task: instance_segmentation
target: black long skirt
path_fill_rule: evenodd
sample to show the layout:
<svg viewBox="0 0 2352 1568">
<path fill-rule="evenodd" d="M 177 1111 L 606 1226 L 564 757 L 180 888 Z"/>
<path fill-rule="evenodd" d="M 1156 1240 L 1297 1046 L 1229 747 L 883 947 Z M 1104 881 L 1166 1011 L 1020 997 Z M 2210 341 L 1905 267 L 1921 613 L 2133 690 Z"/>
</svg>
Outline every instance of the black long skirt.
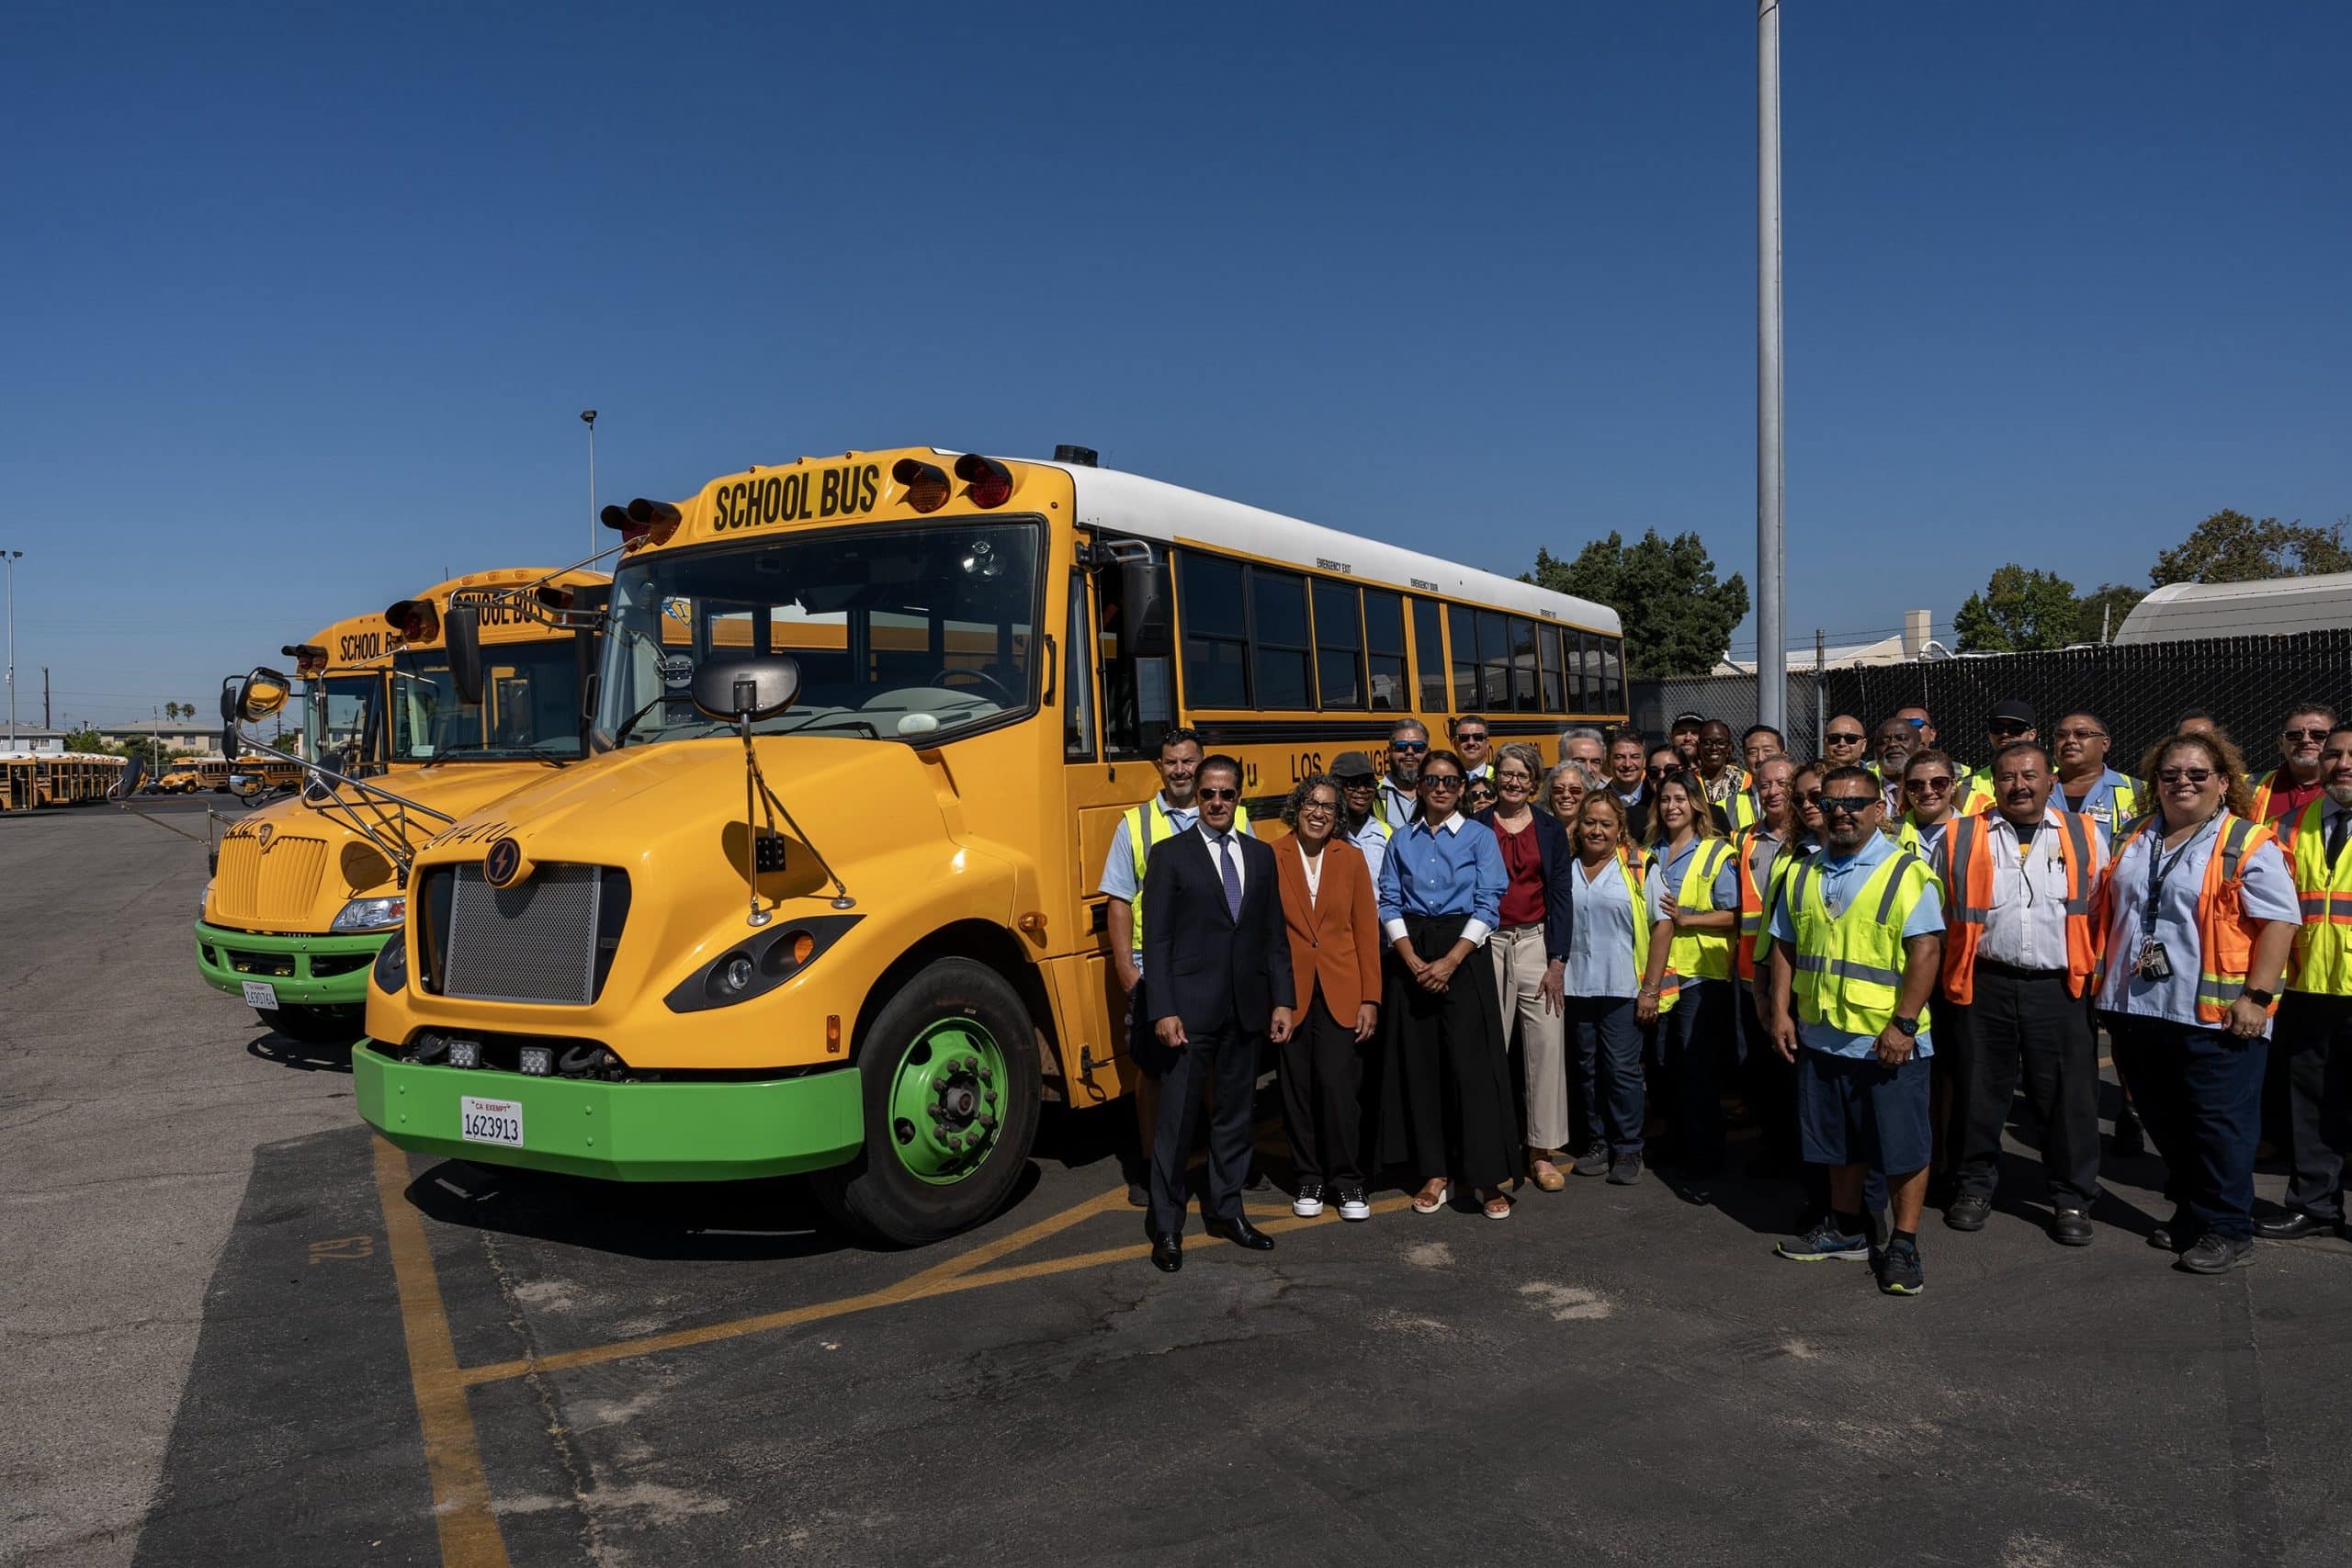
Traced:
<svg viewBox="0 0 2352 1568">
<path fill-rule="evenodd" d="M 1384 1162 L 1407 1164 L 1419 1182 L 1444 1173 L 1458 1186 L 1490 1192 L 1512 1183 L 1518 1175 L 1514 1157 L 1519 1137 L 1489 951 L 1482 943 L 1464 958 L 1443 992 L 1426 991 L 1392 953 L 1385 961 L 1379 1149 Z M 1408 941 L 1425 964 L 1450 952 L 1468 917 L 1405 917 Z"/>
</svg>

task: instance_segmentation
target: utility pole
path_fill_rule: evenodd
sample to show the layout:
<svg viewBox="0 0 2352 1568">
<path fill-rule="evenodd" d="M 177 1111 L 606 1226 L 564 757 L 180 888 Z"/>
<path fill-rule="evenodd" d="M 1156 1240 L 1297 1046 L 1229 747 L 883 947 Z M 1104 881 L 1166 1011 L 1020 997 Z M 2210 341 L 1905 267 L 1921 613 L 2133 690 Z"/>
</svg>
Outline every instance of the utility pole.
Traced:
<svg viewBox="0 0 2352 1568">
<path fill-rule="evenodd" d="M 8 695 L 7 737 L 9 750 L 14 750 L 17 743 L 16 698 L 14 676 L 13 566 L 16 560 L 20 559 L 23 554 L 21 550 L 0 549 L 0 562 L 5 562 L 6 570 L 7 651 L 6 682 Z"/>
<path fill-rule="evenodd" d="M 1784 608 L 1782 359 L 1782 263 L 1780 132 L 1779 0 L 1758 0 L 1758 477 L 1757 487 L 1758 695 L 1760 722 L 1782 728 L 1786 692 Z"/>
<path fill-rule="evenodd" d="M 50 667 L 44 666 L 42 670 L 43 684 L 43 729 L 51 728 L 51 717 L 50 671 Z"/>
<path fill-rule="evenodd" d="M 594 425 L 598 416 L 596 409 L 582 410 L 578 418 L 587 426 L 589 508 L 590 535 L 589 539 L 589 553 L 593 557 L 599 549 L 597 494 L 595 460 Z"/>
</svg>

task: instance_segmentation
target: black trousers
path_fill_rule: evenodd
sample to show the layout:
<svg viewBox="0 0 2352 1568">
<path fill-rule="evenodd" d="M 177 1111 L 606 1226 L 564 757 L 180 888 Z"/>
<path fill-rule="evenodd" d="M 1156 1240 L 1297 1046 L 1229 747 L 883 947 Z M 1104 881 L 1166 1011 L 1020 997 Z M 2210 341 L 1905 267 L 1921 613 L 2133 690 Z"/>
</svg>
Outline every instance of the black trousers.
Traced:
<svg viewBox="0 0 2352 1568">
<path fill-rule="evenodd" d="M 1319 990 L 1280 1048 L 1279 1079 L 1287 1134 L 1299 1182 L 1327 1183 L 1343 1191 L 1365 1184 L 1362 1154 L 1362 1050 L 1351 1025 L 1335 1018 Z"/>
<path fill-rule="evenodd" d="M 2259 1134 L 2261 1093 L 2268 1054 L 2262 1042 L 2235 1039 L 2222 1030 L 2110 1011 L 2101 1016 L 2130 1080 L 2149 1138 L 2166 1167 L 2165 1196 L 2177 1205 L 2173 1239 L 2186 1246 L 2208 1231 L 2236 1240 L 2251 1238 L 2254 1165 Z"/>
<path fill-rule="evenodd" d="M 1443 992 L 1426 991 L 1393 957 L 1387 964 L 1388 1061 L 1383 1085 L 1386 1149 L 1408 1160 L 1417 1181 L 1447 1173 L 1464 1187 L 1493 1191 L 1513 1179 L 1520 1134 L 1509 1077 L 1489 954 L 1482 944 L 1465 957 Z M 1406 917 L 1409 939 L 1425 963 L 1448 953 L 1467 917 Z"/>
<path fill-rule="evenodd" d="M 1734 1023 L 1734 984 L 1727 980 L 1685 978 L 1674 1009 L 1660 1017 L 1658 1032 L 1670 1089 L 1668 1102 L 1675 1162 L 1684 1172 L 1695 1176 L 1712 1176 L 1720 1168 L 1726 1142 L 1720 1097 L 1720 1069 Z"/>
<path fill-rule="evenodd" d="M 2271 1051 L 2287 1077 L 2288 1107 L 2283 1145 L 2291 1171 L 2285 1199 L 2287 1208 L 2335 1224 L 2345 1218 L 2344 1174 L 2347 1155 L 2352 1153 L 2352 998 L 2290 991 L 2284 996 L 2276 1021 Z"/>
<path fill-rule="evenodd" d="M 2042 1164 L 2053 1205 L 2088 1210 L 2097 1197 L 2099 1151 L 2096 1038 L 2080 998 L 2069 993 L 2064 973 L 2036 975 L 1981 960 L 1974 966 L 1974 999 L 1966 1009 L 1962 1033 L 1966 1041 L 1957 1116 L 1961 1130 L 1955 1172 L 1958 1194 L 1990 1199 L 1996 1190 L 2004 1131 L 2019 1082 L 2041 1128 Z M 1948 1037 L 1940 1027 L 1937 1030 L 1938 1060 Z"/>
<path fill-rule="evenodd" d="M 1161 1092 L 1152 1156 L 1148 1229 L 1150 1234 L 1182 1232 L 1188 1206 L 1185 1175 L 1193 1137 L 1212 1083 L 1216 1102 L 1210 1127 L 1204 1217 L 1219 1223 L 1243 1216 L 1241 1190 L 1249 1170 L 1252 1145 L 1251 1127 L 1257 1066 L 1264 1034 L 1229 1027 L 1211 1033 L 1193 1033 L 1183 1048 L 1156 1052 Z"/>
</svg>

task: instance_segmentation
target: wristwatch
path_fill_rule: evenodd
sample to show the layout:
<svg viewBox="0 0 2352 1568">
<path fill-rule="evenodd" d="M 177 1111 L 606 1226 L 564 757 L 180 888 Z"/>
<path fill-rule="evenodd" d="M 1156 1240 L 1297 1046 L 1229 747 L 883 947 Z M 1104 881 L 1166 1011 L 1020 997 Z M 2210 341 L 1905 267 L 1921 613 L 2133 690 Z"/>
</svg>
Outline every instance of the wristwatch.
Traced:
<svg viewBox="0 0 2352 1568">
<path fill-rule="evenodd" d="M 2275 993 L 2247 986 L 2242 989 L 2241 995 L 2243 998 L 2251 1000 L 2260 1007 L 2268 1008 L 2275 1001 Z"/>
<path fill-rule="evenodd" d="M 1907 1036 L 1916 1038 L 1919 1030 L 1919 1022 L 1916 1017 L 1905 1017 L 1898 1015 L 1891 1019 L 1892 1026 Z"/>
</svg>

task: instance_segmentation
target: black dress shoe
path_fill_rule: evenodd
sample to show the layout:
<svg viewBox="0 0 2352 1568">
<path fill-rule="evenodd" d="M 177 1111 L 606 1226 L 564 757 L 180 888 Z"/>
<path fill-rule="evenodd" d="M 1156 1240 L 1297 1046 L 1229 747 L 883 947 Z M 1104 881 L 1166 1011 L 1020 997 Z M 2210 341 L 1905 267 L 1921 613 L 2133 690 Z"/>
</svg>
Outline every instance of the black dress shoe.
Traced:
<svg viewBox="0 0 2352 1568">
<path fill-rule="evenodd" d="M 1964 1195 L 1955 1198 L 1942 1217 L 1949 1229 L 1964 1232 L 1976 1232 L 1985 1228 L 1991 1211 L 1990 1199 L 1978 1195 Z"/>
<path fill-rule="evenodd" d="M 2294 1240 L 2330 1234 L 2337 1228 L 2337 1222 L 2323 1220 L 2300 1211 L 2257 1219 L 2253 1224 L 2254 1233 L 2261 1238 L 2273 1240 Z"/>
<path fill-rule="evenodd" d="M 1258 1251 L 1272 1250 L 1275 1244 L 1272 1238 L 1256 1228 L 1244 1217 L 1224 1222 L 1212 1222 L 1205 1226 L 1208 1234 L 1223 1238 L 1246 1248 Z"/>
<path fill-rule="evenodd" d="M 1175 1233 L 1159 1233 L 1151 1237 L 1151 1259 L 1155 1267 L 1163 1272 L 1171 1273 L 1179 1271 L 1182 1266 L 1182 1236 Z"/>
<path fill-rule="evenodd" d="M 2076 1208 L 2059 1208 L 2054 1212 L 2049 1225 L 2049 1235 L 2060 1245 L 2073 1247 L 2088 1247 L 2094 1239 L 2094 1225 L 2086 1211 Z"/>
</svg>

